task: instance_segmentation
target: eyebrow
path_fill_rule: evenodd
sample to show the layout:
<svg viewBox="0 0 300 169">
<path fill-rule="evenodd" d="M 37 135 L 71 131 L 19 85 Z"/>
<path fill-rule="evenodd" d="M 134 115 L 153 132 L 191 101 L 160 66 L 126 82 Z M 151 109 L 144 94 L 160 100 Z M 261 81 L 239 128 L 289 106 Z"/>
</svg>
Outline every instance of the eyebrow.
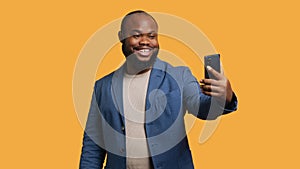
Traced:
<svg viewBox="0 0 300 169">
<path fill-rule="evenodd" d="M 137 29 L 129 31 L 132 33 L 136 33 L 136 32 L 141 34 L 142 32 L 139 30 L 135 30 Z M 151 31 L 145 34 L 157 33 L 157 32 L 153 30 L 154 31 Z"/>
</svg>

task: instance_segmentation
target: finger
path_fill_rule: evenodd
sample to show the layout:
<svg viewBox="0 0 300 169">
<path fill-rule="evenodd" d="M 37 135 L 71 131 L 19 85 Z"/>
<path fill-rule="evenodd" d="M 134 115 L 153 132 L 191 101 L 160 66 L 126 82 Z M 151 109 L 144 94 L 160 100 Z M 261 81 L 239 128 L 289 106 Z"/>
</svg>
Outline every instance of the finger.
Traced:
<svg viewBox="0 0 300 169">
<path fill-rule="evenodd" d="M 215 78 L 216 76 L 217 80 L 221 80 L 224 79 L 224 76 L 220 73 L 215 70 L 210 66 L 208 66 L 206 67 L 210 74 L 211 73 Z"/>
<path fill-rule="evenodd" d="M 209 85 L 220 86 L 222 83 L 220 81 L 213 79 L 204 79 L 200 80 L 200 84 L 201 83 L 205 85 Z"/>
<path fill-rule="evenodd" d="M 211 91 L 219 93 L 221 92 L 221 88 L 216 86 L 208 85 L 203 85 L 202 87 L 203 91 Z"/>
<path fill-rule="evenodd" d="M 199 86 L 201 87 L 202 92 L 206 91 L 210 92 L 211 90 L 211 89 L 210 85 L 203 85 Z"/>
<path fill-rule="evenodd" d="M 201 83 L 205 85 L 209 85 L 213 83 L 213 81 L 216 81 L 213 79 L 201 79 L 200 82 Z"/>
<path fill-rule="evenodd" d="M 216 97 L 220 97 L 221 96 L 220 93 L 209 91 L 203 91 L 204 94 L 209 96 Z"/>
</svg>

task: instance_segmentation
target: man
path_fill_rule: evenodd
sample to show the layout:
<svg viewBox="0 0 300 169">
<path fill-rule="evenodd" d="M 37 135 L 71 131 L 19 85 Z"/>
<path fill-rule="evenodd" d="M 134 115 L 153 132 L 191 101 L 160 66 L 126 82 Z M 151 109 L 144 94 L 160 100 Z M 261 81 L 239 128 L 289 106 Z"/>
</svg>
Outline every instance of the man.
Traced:
<svg viewBox="0 0 300 169">
<path fill-rule="evenodd" d="M 118 35 L 122 46 L 122 50 L 127 60 L 122 67 L 97 81 L 95 85 L 92 101 L 84 135 L 80 166 L 81 169 L 91 169 L 102 168 L 106 156 L 106 169 L 156 169 L 160 168 L 165 169 L 190 169 L 194 168 L 186 134 L 183 117 L 187 109 L 190 113 L 201 119 L 215 119 L 220 115 L 237 110 L 237 99 L 231 88 L 229 80 L 223 75 L 208 67 L 208 71 L 216 77 L 216 80 L 210 79 L 203 79 L 199 82 L 202 83 L 201 87 L 195 78 L 187 67 L 173 67 L 157 58 L 159 48 L 158 37 L 158 25 L 154 18 L 149 14 L 143 11 L 133 11 L 124 17 L 121 24 L 121 29 Z"/>
</svg>

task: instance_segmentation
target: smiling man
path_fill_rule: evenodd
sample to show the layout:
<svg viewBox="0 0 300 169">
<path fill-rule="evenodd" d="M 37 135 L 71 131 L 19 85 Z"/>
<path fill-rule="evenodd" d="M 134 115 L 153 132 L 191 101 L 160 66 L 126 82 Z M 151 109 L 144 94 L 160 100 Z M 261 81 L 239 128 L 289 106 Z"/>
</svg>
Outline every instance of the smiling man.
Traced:
<svg viewBox="0 0 300 169">
<path fill-rule="evenodd" d="M 80 169 L 98 169 L 103 167 L 104 160 L 106 156 L 106 169 L 193 169 L 194 167 L 186 133 L 185 132 L 184 117 L 186 110 L 198 118 L 205 120 L 210 120 L 215 119 L 220 115 L 229 113 L 237 109 L 237 99 L 231 88 L 229 80 L 223 75 L 210 68 L 207 70 L 217 78 L 215 79 L 202 79 L 200 82 L 202 83 L 201 88 L 199 83 L 187 67 L 174 67 L 158 58 L 159 47 L 158 38 L 158 25 L 154 18 L 149 14 L 143 11 L 133 11 L 124 17 L 121 24 L 121 29 L 118 34 L 122 47 L 122 51 L 126 58 L 126 62 L 117 70 L 99 80 L 95 83 L 93 95 L 88 118 L 84 134 L 82 152 L 80 162 Z"/>
<path fill-rule="evenodd" d="M 121 30 L 119 33 L 119 38 L 122 43 L 122 50 L 126 58 L 127 70 L 128 74 L 137 74 L 142 73 L 148 71 L 153 64 L 156 59 L 158 53 L 159 47 L 157 36 L 158 30 L 158 26 L 155 20 L 151 16 L 146 13 L 138 11 L 133 12 L 128 14 L 123 20 L 121 24 Z"/>
</svg>

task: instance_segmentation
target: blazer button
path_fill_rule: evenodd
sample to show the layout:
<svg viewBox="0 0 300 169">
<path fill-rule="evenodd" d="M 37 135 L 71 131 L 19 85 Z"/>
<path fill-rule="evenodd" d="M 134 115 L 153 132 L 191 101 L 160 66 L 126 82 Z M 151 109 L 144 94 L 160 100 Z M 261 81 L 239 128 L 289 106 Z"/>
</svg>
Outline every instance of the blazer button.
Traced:
<svg viewBox="0 0 300 169">
<path fill-rule="evenodd" d="M 121 128 L 124 132 L 125 128 L 123 125 Z"/>
<path fill-rule="evenodd" d="M 123 153 L 124 152 L 124 148 L 120 148 L 120 152 Z"/>
</svg>

